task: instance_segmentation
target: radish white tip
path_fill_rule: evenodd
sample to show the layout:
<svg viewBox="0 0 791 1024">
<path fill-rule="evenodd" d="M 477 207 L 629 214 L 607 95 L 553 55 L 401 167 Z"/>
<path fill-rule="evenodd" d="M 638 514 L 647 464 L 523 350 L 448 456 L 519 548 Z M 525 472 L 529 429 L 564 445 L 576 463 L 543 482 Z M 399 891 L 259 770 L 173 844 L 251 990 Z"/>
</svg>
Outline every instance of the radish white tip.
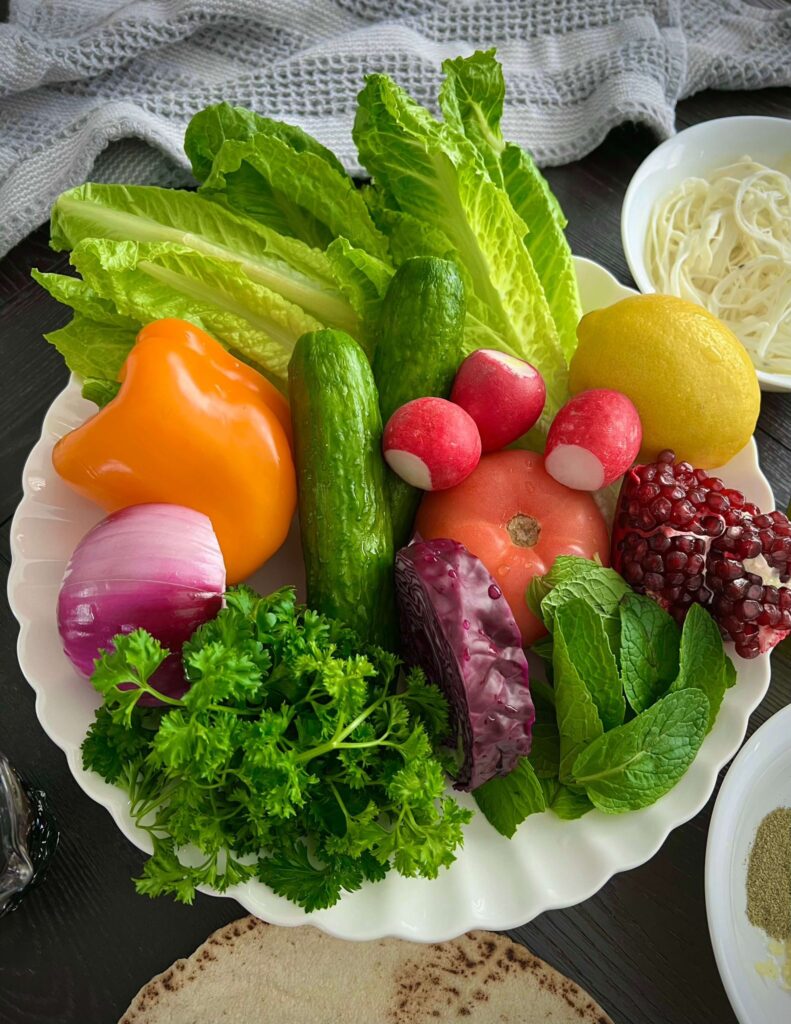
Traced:
<svg viewBox="0 0 791 1024">
<path fill-rule="evenodd" d="M 601 462 L 595 454 L 579 445 L 558 444 L 545 458 L 545 468 L 554 479 L 568 487 L 579 490 L 592 491 L 600 489 L 604 484 L 605 472 Z"/>
<path fill-rule="evenodd" d="M 392 470 L 408 484 L 424 490 L 432 490 L 432 481 L 429 469 L 425 462 L 413 453 L 399 449 L 387 449 L 384 454 L 385 459 Z"/>
</svg>

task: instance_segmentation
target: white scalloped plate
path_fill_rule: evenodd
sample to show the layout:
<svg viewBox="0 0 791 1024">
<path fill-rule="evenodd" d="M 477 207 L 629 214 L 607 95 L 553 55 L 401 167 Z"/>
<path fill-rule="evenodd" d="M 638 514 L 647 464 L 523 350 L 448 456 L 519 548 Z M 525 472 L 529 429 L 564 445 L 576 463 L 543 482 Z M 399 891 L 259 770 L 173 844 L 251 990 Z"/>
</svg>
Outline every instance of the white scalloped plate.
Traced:
<svg viewBox="0 0 791 1024">
<path fill-rule="evenodd" d="M 671 830 L 694 816 L 711 796 L 718 772 L 741 746 L 749 716 L 766 692 L 770 677 L 768 655 L 749 662 L 737 658 L 738 680 L 725 697 L 717 722 L 687 774 L 671 792 L 647 810 L 610 817 L 596 811 L 575 822 L 563 822 L 549 812 L 529 817 L 510 842 L 497 834 L 479 813 L 467 828 L 465 846 L 455 864 L 435 880 L 405 879 L 391 871 L 385 881 L 344 896 L 333 908 L 308 914 L 255 881 L 228 890 L 246 910 L 279 926 L 310 923 L 340 938 L 362 940 L 391 936 L 420 941 L 443 941 L 474 928 L 502 930 L 520 926 L 544 911 L 573 905 L 593 895 L 614 874 L 645 863 L 660 847 Z M 88 795 L 108 809 L 119 828 L 140 849 L 150 851 L 147 836 L 132 824 L 125 794 L 82 768 L 79 748 L 99 700 L 89 684 L 75 673 L 62 651 L 55 621 L 56 596 L 68 557 L 79 540 L 102 515 L 96 507 L 78 497 L 56 476 L 50 462 L 54 442 L 89 416 L 94 407 L 81 398 L 78 383 L 73 379 L 48 409 L 41 435 L 24 468 L 24 495 L 13 521 L 11 536 L 13 562 L 9 579 L 9 601 L 20 626 L 18 652 L 21 668 L 36 693 L 36 713 L 45 731 L 65 753 L 73 776 Z M 771 490 L 759 467 L 753 440 L 721 473 L 729 484 L 766 509 L 774 508 Z M 631 292 L 596 263 L 575 258 L 584 310 L 610 305 Z M 265 592 L 288 582 L 302 584 L 303 574 L 296 529 L 284 547 L 251 582 Z M 468 796 L 460 797 L 467 806 L 475 806 Z"/>
</svg>

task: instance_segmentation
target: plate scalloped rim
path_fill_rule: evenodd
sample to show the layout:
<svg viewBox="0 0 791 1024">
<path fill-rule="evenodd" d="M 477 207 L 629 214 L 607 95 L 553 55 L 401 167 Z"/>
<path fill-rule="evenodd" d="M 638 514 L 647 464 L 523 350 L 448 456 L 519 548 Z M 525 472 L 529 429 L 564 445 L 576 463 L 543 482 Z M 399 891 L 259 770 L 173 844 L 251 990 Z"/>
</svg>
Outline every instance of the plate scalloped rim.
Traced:
<svg viewBox="0 0 791 1024">
<path fill-rule="evenodd" d="M 454 865 L 435 880 L 405 879 L 391 871 L 384 881 L 344 896 L 334 907 L 308 914 L 255 880 L 226 891 L 249 912 L 273 924 L 289 926 L 312 924 L 341 939 L 366 940 L 389 936 L 424 942 L 441 942 L 473 929 L 507 930 L 522 925 L 547 910 L 575 905 L 596 893 L 614 874 L 639 866 L 655 854 L 671 831 L 698 813 L 713 792 L 718 772 L 740 748 L 750 715 L 769 687 L 769 657 L 763 656 L 748 662 L 737 658 L 738 682 L 726 695 L 716 724 L 687 773 L 672 791 L 651 807 L 624 815 L 605 815 L 597 810 L 576 821 L 562 822 L 549 812 L 529 817 L 510 842 L 497 834 L 479 813 L 467 829 L 465 846 Z M 36 713 L 45 732 L 63 750 L 75 780 L 88 795 L 106 808 L 125 836 L 139 849 L 150 852 L 148 837 L 130 819 L 125 793 L 82 768 L 79 746 L 99 698 L 74 671 L 61 650 L 55 619 L 55 599 L 67 558 L 84 532 L 102 516 L 99 510 L 70 491 L 51 469 L 51 450 L 55 440 L 84 420 L 95 407 L 81 399 L 78 382 L 73 377 L 45 415 L 41 437 L 30 453 L 23 474 L 23 495 L 11 527 L 12 564 L 8 584 L 9 603 L 20 625 L 18 652 L 20 667 L 36 694 Z M 607 305 L 633 293 L 595 262 L 574 257 L 584 309 Z M 727 467 L 732 482 L 765 509 L 774 508 L 771 490 L 760 469 L 753 439 Z M 284 547 L 251 582 L 269 589 L 302 576 L 295 530 Z M 473 808 L 471 797 L 462 793 L 460 801 Z"/>
</svg>

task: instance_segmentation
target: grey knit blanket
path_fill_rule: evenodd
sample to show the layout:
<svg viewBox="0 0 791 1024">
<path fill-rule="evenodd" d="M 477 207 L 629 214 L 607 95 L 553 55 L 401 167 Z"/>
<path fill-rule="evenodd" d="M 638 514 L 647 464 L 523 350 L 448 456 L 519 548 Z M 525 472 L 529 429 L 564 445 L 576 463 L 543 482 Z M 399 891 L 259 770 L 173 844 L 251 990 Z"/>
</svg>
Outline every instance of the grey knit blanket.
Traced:
<svg viewBox="0 0 791 1024">
<path fill-rule="evenodd" d="M 508 82 L 504 134 L 532 150 L 541 164 L 559 164 L 579 157 L 596 146 L 612 126 L 627 120 L 649 125 L 660 138 L 673 134 L 675 101 L 704 88 L 747 89 L 791 83 L 791 2 L 782 0 L 416 0 L 14 0 L 8 24 L 0 25 L 0 255 L 47 218 L 52 201 L 61 191 L 87 179 L 184 185 L 190 179 L 181 145 L 185 125 L 195 110 L 223 99 L 300 125 L 334 150 L 351 171 L 359 168 L 350 133 L 356 97 L 366 72 L 386 72 L 429 106 L 437 92 L 442 59 L 495 45 Z"/>
</svg>

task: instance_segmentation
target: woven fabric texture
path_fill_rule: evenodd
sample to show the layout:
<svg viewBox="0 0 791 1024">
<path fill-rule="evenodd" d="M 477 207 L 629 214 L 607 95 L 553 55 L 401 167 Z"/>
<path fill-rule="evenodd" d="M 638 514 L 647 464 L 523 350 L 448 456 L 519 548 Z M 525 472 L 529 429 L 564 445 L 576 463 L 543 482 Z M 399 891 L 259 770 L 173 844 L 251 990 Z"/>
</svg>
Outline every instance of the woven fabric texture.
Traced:
<svg viewBox="0 0 791 1024">
<path fill-rule="evenodd" d="M 791 4 L 781 0 L 450 0 L 27 0 L 11 3 L 9 23 L 0 26 L 0 255 L 47 218 L 52 201 L 63 190 L 87 179 L 177 185 L 191 181 L 181 144 L 186 123 L 196 110 L 223 99 L 298 124 L 333 149 L 351 171 L 360 170 L 350 134 L 356 95 L 367 72 L 390 74 L 419 100 L 432 106 L 445 58 L 495 45 L 505 70 L 508 87 L 504 125 L 505 134 L 531 150 L 542 165 L 565 163 L 593 149 L 613 126 L 625 121 L 643 122 L 663 138 L 673 133 L 676 100 L 704 88 L 747 89 L 791 83 Z"/>
</svg>

